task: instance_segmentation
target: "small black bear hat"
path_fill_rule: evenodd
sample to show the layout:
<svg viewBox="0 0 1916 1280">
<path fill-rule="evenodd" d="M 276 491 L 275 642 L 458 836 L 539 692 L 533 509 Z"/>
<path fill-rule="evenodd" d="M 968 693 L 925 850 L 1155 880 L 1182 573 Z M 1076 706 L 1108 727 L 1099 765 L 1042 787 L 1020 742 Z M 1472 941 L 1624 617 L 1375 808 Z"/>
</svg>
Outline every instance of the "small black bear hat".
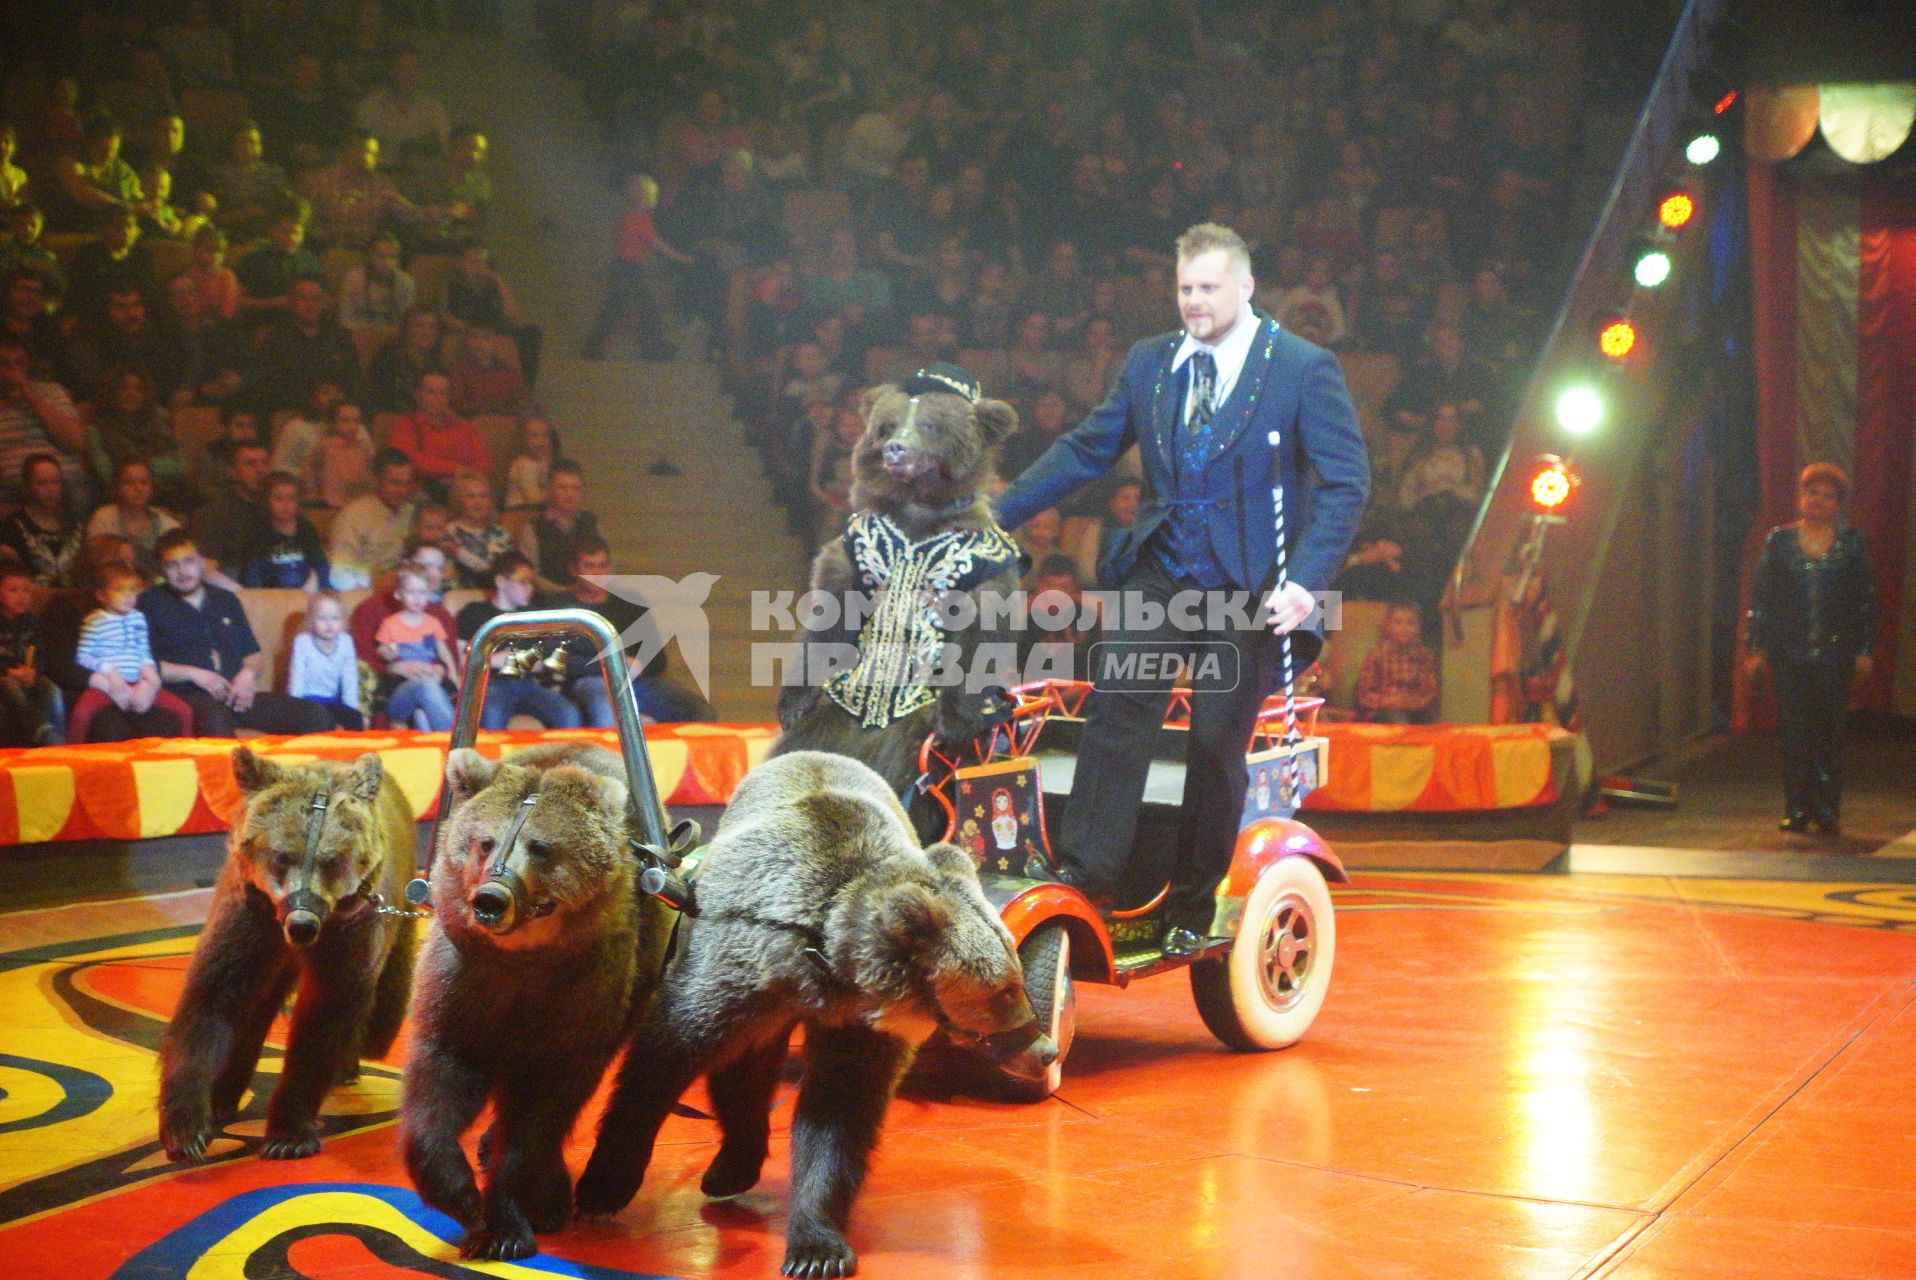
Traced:
<svg viewBox="0 0 1916 1280">
<path fill-rule="evenodd" d="M 981 398 L 981 385 L 969 372 L 954 364 L 941 362 L 931 364 L 919 369 L 902 382 L 901 389 L 909 396 L 937 393 L 958 394 L 974 405 Z"/>
</svg>

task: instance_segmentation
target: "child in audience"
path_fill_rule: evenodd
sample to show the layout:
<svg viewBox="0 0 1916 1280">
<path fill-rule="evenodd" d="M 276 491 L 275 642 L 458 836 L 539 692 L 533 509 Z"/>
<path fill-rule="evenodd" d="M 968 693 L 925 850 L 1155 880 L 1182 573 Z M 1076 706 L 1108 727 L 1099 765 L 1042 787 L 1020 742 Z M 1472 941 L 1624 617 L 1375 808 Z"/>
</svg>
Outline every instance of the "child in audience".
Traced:
<svg viewBox="0 0 1916 1280">
<path fill-rule="evenodd" d="M 454 717 L 454 705 L 443 682 L 451 682 L 457 690 L 456 669 L 444 625 L 426 611 L 433 600 L 432 584 L 426 575 L 410 565 L 401 565 L 396 574 L 394 594 L 401 608 L 380 623 L 375 633 L 379 656 L 388 663 L 389 678 L 397 681 L 388 694 L 388 714 L 394 724 L 436 731 L 450 730 Z"/>
<path fill-rule="evenodd" d="M 357 731 L 365 726 L 359 703 L 359 673 L 354 639 L 346 630 L 346 613 L 340 597 L 329 589 L 313 593 L 304 629 L 294 637 L 287 691 L 289 695 L 328 706 L 338 728 Z"/>
<path fill-rule="evenodd" d="M 265 516 L 247 541 L 244 560 L 238 575 L 241 585 L 248 588 L 273 588 L 315 591 L 330 580 L 330 567 L 323 542 L 314 525 L 300 512 L 300 481 L 289 473 L 274 471 L 264 480 Z"/>
<path fill-rule="evenodd" d="M 495 506 L 490 485 L 486 479 L 475 472 L 463 471 L 454 476 L 451 493 L 458 513 L 447 527 L 456 568 L 461 586 L 485 589 L 492 585 L 494 561 L 513 548 L 513 537 L 495 518 Z"/>
<path fill-rule="evenodd" d="M 124 713 L 138 736 L 181 736 L 191 733 L 192 715 L 185 702 L 163 689 L 152 653 L 146 617 L 136 608 L 137 597 L 146 584 L 140 573 L 118 566 L 101 573 L 94 597 L 100 606 L 88 615 L 82 625 L 74 661 L 91 673 L 87 690 L 73 708 L 69 729 L 70 741 L 89 742 L 93 719 L 110 704 Z"/>
<path fill-rule="evenodd" d="M 1388 607 L 1380 629 L 1380 638 L 1363 661 L 1355 692 L 1360 719 L 1378 723 L 1407 724 L 1432 722 L 1437 693 L 1436 660 L 1433 651 L 1421 641 L 1421 618 L 1415 605 L 1394 603 Z"/>
<path fill-rule="evenodd" d="M 326 431 L 306 461 L 304 490 L 307 497 L 336 509 L 372 490 L 374 481 L 372 466 L 374 448 L 359 406 L 342 400 L 328 410 Z"/>
<path fill-rule="evenodd" d="M 202 214 L 185 212 L 170 202 L 173 182 L 172 172 L 156 161 L 149 161 L 138 171 L 145 198 L 136 207 L 144 230 L 161 238 L 190 243 L 202 228 L 210 225 Z"/>
<path fill-rule="evenodd" d="M 550 466 L 545 507 L 526 527 L 521 535 L 519 549 L 535 566 L 539 591 L 550 594 L 566 590 L 572 582 L 571 551 L 574 539 L 598 535 L 597 517 L 583 506 L 584 490 L 583 471 L 575 461 L 561 459 Z"/>
<path fill-rule="evenodd" d="M 558 453 L 559 446 L 556 431 L 541 417 L 529 417 L 520 424 L 517 450 L 509 465 L 506 480 L 506 507 L 511 508 L 542 505 L 545 501 L 549 470 Z"/>
<path fill-rule="evenodd" d="M 194 254 L 188 273 L 199 291 L 203 305 L 209 313 L 229 321 L 238 313 L 240 292 L 236 274 L 224 263 L 229 244 L 225 234 L 219 227 L 208 225 L 200 229 L 193 238 Z"/>
<path fill-rule="evenodd" d="M 38 662 L 41 652 L 39 616 L 32 609 L 34 583 L 28 569 L 17 563 L 0 562 L 0 730 L 6 747 L 57 745 L 65 742 L 63 701 L 57 685 L 40 673 Z"/>
<path fill-rule="evenodd" d="M 151 578 L 159 575 L 155 547 L 159 537 L 180 525 L 180 521 L 164 509 L 151 505 L 154 484 L 150 466 L 142 459 L 130 458 L 118 463 L 112 478 L 113 500 L 96 509 L 86 524 L 85 535 L 88 539 L 104 534 L 116 534 L 124 537 L 134 545 L 136 567 Z"/>
</svg>

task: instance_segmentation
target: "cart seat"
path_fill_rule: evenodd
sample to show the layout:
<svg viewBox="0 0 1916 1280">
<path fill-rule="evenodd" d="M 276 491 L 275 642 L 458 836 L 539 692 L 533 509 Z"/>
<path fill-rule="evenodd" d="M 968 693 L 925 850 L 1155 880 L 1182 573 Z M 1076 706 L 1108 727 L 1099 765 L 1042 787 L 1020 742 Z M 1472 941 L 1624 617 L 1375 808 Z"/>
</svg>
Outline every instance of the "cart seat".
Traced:
<svg viewBox="0 0 1916 1280">
<path fill-rule="evenodd" d="M 1154 759 L 1150 765 L 1144 793 L 1144 805 L 1161 806 L 1174 810 L 1182 806 L 1185 785 L 1186 767 L 1185 762 Z M 1049 798 L 1062 798 L 1070 793 L 1074 784 L 1077 756 L 1060 752 L 1038 752 L 1035 757 L 1039 761 L 1043 793 Z"/>
</svg>

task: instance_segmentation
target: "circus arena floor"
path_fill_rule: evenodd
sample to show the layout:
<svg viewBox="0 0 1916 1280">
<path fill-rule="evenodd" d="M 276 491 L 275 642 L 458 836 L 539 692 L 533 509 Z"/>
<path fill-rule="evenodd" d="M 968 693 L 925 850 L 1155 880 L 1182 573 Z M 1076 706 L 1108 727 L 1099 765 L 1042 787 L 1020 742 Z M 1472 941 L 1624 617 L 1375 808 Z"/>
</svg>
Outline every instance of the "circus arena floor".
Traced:
<svg viewBox="0 0 1916 1280">
<path fill-rule="evenodd" d="M 1905 1277 L 1916 1274 L 1916 986 L 1916 894 L 1908 884 L 1585 874 L 1528 877 L 1362 873 L 1339 891 L 1335 977 L 1328 1003 L 1305 1041 L 1276 1055 L 1228 1054 L 1204 1031 L 1181 975 L 1079 991 L 1079 1031 L 1062 1092 L 1039 1106 L 980 1100 L 936 1079 L 914 1079 L 896 1105 L 851 1233 L 865 1277 L 883 1277 L 1606 1278 Z M 451 1222 L 418 1203 L 395 1156 L 393 1122 L 405 1045 L 329 1102 L 326 1149 L 303 1163 L 258 1160 L 258 1099 L 200 1170 L 169 1167 L 155 1145 L 156 1051 L 207 897 L 192 891 L 28 909 L 0 915 L 0 1276 L 67 1280 L 437 1276 L 768 1277 L 777 1273 L 788 1188 L 782 1127 L 762 1186 L 734 1202 L 705 1202 L 696 1181 L 716 1147 L 713 1123 L 690 1115 L 670 1121 L 647 1187 L 621 1216 L 541 1239 L 545 1252 L 520 1264 L 461 1265 Z M 257 1084 L 269 1091 L 278 1065 L 270 1048 Z"/>
</svg>

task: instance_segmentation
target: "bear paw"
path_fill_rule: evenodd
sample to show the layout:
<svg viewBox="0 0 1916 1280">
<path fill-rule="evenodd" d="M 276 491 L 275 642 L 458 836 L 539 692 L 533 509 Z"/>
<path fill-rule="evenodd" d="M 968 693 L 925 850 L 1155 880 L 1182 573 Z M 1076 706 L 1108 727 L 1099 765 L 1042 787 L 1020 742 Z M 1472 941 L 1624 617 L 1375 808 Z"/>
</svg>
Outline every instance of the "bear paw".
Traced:
<svg viewBox="0 0 1916 1280">
<path fill-rule="evenodd" d="M 701 1179 L 701 1190 L 707 1197 L 724 1198 L 742 1194 L 756 1185 L 760 1178 L 764 1155 L 735 1151 L 727 1147 L 722 1147 Z"/>
<path fill-rule="evenodd" d="M 578 1180 L 575 1196 L 576 1210 L 581 1217 L 608 1216 L 617 1213 L 630 1203 L 639 1188 L 643 1174 L 635 1176 L 623 1170 L 614 1169 L 595 1155 Z"/>
<path fill-rule="evenodd" d="M 513 1261 L 532 1256 L 537 1250 L 536 1238 L 530 1229 L 519 1231 L 500 1231 L 488 1229 L 470 1232 L 460 1247 L 461 1257 L 468 1260 L 487 1261 Z"/>
<path fill-rule="evenodd" d="M 797 1280 L 810 1280 L 853 1276 L 857 1269 L 856 1255 L 842 1237 L 825 1229 L 816 1229 L 789 1238 L 781 1273 Z"/>
<path fill-rule="evenodd" d="M 198 1165 L 202 1163 L 215 1131 L 209 1126 L 181 1135 L 162 1134 L 162 1143 L 170 1162 L 187 1165 Z"/>
<path fill-rule="evenodd" d="M 289 1160 L 309 1158 L 318 1154 L 321 1149 L 321 1140 L 317 1135 L 267 1137 L 260 1149 L 260 1158 L 270 1160 Z"/>
</svg>

